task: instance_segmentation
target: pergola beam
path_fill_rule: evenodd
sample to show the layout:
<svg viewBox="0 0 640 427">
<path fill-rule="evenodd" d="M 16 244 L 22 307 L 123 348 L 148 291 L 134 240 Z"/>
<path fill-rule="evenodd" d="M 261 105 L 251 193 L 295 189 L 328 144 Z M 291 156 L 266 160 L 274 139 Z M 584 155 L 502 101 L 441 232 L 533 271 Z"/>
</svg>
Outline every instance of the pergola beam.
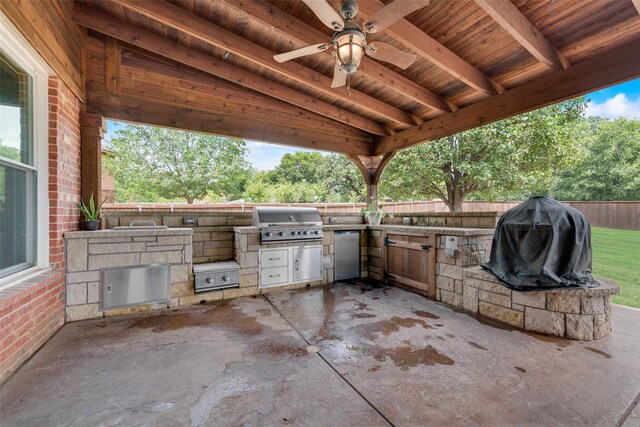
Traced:
<svg viewBox="0 0 640 427">
<path fill-rule="evenodd" d="M 207 43 L 235 54 L 243 60 L 265 68 L 287 79 L 312 88 L 337 101 L 345 102 L 371 114 L 402 125 L 414 126 L 414 122 L 408 114 L 397 108 L 356 90 L 352 89 L 350 94 L 343 90 L 332 90 L 331 85 L 332 79 L 320 73 L 294 62 L 279 63 L 274 60 L 272 52 L 244 38 L 226 30 L 202 18 L 197 17 L 185 10 L 164 1 L 146 2 L 137 2 L 130 0 L 113 0 L 127 9 L 140 13 L 152 19 Z"/>
<path fill-rule="evenodd" d="M 570 66 L 569 62 L 548 40 L 519 10 L 519 9 L 508 0 L 474 0 L 478 5 L 526 49 L 541 62 L 554 70 L 566 69 Z"/>
<path fill-rule="evenodd" d="M 251 0 L 223 0 L 227 6 L 232 8 L 237 12 L 250 19 L 256 20 L 266 26 L 271 27 L 283 35 L 302 44 L 315 44 L 329 39 L 328 35 L 306 23 L 293 17 L 282 10 L 267 2 Z M 443 112 L 451 112 L 457 110 L 457 106 L 441 97 L 386 67 L 375 60 L 364 56 L 361 61 L 356 78 L 360 74 L 383 84 L 400 95 L 427 107 Z M 330 53 L 321 53 L 320 55 L 330 56 Z"/>
<path fill-rule="evenodd" d="M 533 81 L 526 83 L 499 96 L 485 99 L 455 112 L 447 114 L 391 136 L 381 138 L 376 145 L 375 154 L 379 155 L 450 135 L 571 98 L 605 87 L 640 77 L 640 39 L 637 38 L 610 50 L 591 57 L 566 69 L 546 74 Z"/>
<path fill-rule="evenodd" d="M 639 14 L 640 14 L 640 0 L 632 0 L 632 1 L 636 8 Z"/>
<path fill-rule="evenodd" d="M 76 23 L 119 40 L 138 47 L 228 81 L 289 103 L 375 135 L 384 135 L 388 134 L 387 130 L 378 123 L 280 84 L 188 47 L 114 18 L 76 2 L 73 12 L 73 18 Z"/>
<path fill-rule="evenodd" d="M 401 19 L 386 29 L 386 33 L 424 58 L 463 82 L 473 88 L 488 95 L 493 95 L 505 92 L 503 87 L 454 53 L 405 19 Z M 362 15 L 371 15 L 385 5 L 377 0 L 368 0 L 359 3 L 359 10 Z"/>
</svg>

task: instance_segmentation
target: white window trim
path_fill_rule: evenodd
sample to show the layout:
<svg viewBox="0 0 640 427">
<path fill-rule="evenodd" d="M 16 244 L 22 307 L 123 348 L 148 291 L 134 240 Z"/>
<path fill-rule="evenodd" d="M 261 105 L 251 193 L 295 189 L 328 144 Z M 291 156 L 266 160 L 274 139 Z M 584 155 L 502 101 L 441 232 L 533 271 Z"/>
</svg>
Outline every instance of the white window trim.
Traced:
<svg viewBox="0 0 640 427">
<path fill-rule="evenodd" d="M 6 277 L 0 280 L 0 290 L 4 289 L 24 281 L 45 270 L 50 270 L 49 257 L 49 212 L 48 159 L 48 77 L 53 74 L 50 68 L 37 52 L 12 24 L 4 14 L 0 11 L 0 48 L 5 52 L 21 67 L 31 75 L 33 92 L 33 118 L 34 166 L 38 171 L 37 190 L 38 194 L 37 207 L 37 262 L 35 266 Z"/>
</svg>

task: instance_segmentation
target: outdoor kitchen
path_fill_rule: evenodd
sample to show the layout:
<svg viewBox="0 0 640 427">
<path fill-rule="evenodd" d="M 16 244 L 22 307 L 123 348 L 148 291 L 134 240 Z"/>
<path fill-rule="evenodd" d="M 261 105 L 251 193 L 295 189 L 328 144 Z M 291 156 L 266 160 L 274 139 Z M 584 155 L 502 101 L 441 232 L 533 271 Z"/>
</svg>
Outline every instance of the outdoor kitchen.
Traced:
<svg viewBox="0 0 640 427">
<path fill-rule="evenodd" d="M 637 275 L 640 150 L 640 1 L 342 0 L 1 0 L 0 5 L 0 425 L 5 426 L 559 426 L 636 427 L 640 425 L 640 283 Z"/>
</svg>

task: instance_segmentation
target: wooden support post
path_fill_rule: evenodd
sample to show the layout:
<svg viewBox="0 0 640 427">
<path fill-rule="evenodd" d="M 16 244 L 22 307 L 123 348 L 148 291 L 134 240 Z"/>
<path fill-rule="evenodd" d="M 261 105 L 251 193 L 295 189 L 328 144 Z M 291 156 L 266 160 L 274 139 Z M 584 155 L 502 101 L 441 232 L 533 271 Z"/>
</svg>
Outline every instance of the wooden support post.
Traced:
<svg viewBox="0 0 640 427">
<path fill-rule="evenodd" d="M 85 113 L 81 113 L 80 121 L 81 125 L 81 198 L 85 203 L 89 203 L 89 199 L 93 195 L 94 201 L 97 205 L 102 202 L 101 170 L 101 145 L 106 126 L 103 116 L 98 114 Z"/>
<path fill-rule="evenodd" d="M 378 198 L 377 186 L 383 170 L 386 165 L 395 155 L 397 151 L 392 151 L 380 156 L 367 156 L 351 154 L 346 156 L 353 161 L 362 173 L 364 180 L 367 185 L 367 197 L 366 201 L 368 205 Z"/>
</svg>

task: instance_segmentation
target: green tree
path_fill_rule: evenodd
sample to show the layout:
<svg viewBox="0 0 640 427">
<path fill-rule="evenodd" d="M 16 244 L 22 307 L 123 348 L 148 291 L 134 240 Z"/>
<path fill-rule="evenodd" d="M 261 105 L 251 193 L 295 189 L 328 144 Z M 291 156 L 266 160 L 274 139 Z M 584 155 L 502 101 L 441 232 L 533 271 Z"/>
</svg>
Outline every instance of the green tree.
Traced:
<svg viewBox="0 0 640 427">
<path fill-rule="evenodd" d="M 320 176 L 320 185 L 322 186 L 326 202 L 353 202 L 364 201 L 366 197 L 366 186 L 361 173 L 355 164 L 344 155 L 331 154 L 331 155 L 324 156 L 322 166 L 319 172 Z"/>
<path fill-rule="evenodd" d="M 586 105 L 583 98 L 577 98 L 447 137 L 416 146 L 400 152 L 389 164 L 383 173 L 379 193 L 388 195 L 394 199 L 421 199 L 435 197 L 442 199 L 452 212 L 462 211 L 462 201 L 470 195 L 489 199 L 519 197 L 533 193 L 546 193 L 554 181 L 554 171 L 562 169 L 573 163 L 580 153 L 581 136 L 586 130 L 581 118 Z"/>
<path fill-rule="evenodd" d="M 601 200 L 605 201 L 630 200 L 640 200 L 640 120 L 630 120 L 622 118 L 612 121 L 598 118 L 590 120 L 593 131 L 588 139 L 587 154 L 581 161 L 559 175 L 559 180 L 552 190 L 554 197 L 564 200 Z"/>
<path fill-rule="evenodd" d="M 324 162 L 324 156 L 318 152 L 298 152 L 291 154 L 285 154 L 278 165 L 270 175 L 273 183 L 291 183 L 306 182 L 310 184 L 315 184 L 319 182 L 321 169 Z"/>
<path fill-rule="evenodd" d="M 138 201 L 157 201 L 161 199 L 182 198 L 191 203 L 208 195 L 215 195 L 233 198 L 242 194 L 251 169 L 245 158 L 246 150 L 244 141 L 237 139 L 227 138 L 146 126 L 129 124 L 118 130 L 110 145 L 113 155 L 105 160 L 108 168 L 116 179 L 116 198 L 117 202 Z"/>
</svg>

